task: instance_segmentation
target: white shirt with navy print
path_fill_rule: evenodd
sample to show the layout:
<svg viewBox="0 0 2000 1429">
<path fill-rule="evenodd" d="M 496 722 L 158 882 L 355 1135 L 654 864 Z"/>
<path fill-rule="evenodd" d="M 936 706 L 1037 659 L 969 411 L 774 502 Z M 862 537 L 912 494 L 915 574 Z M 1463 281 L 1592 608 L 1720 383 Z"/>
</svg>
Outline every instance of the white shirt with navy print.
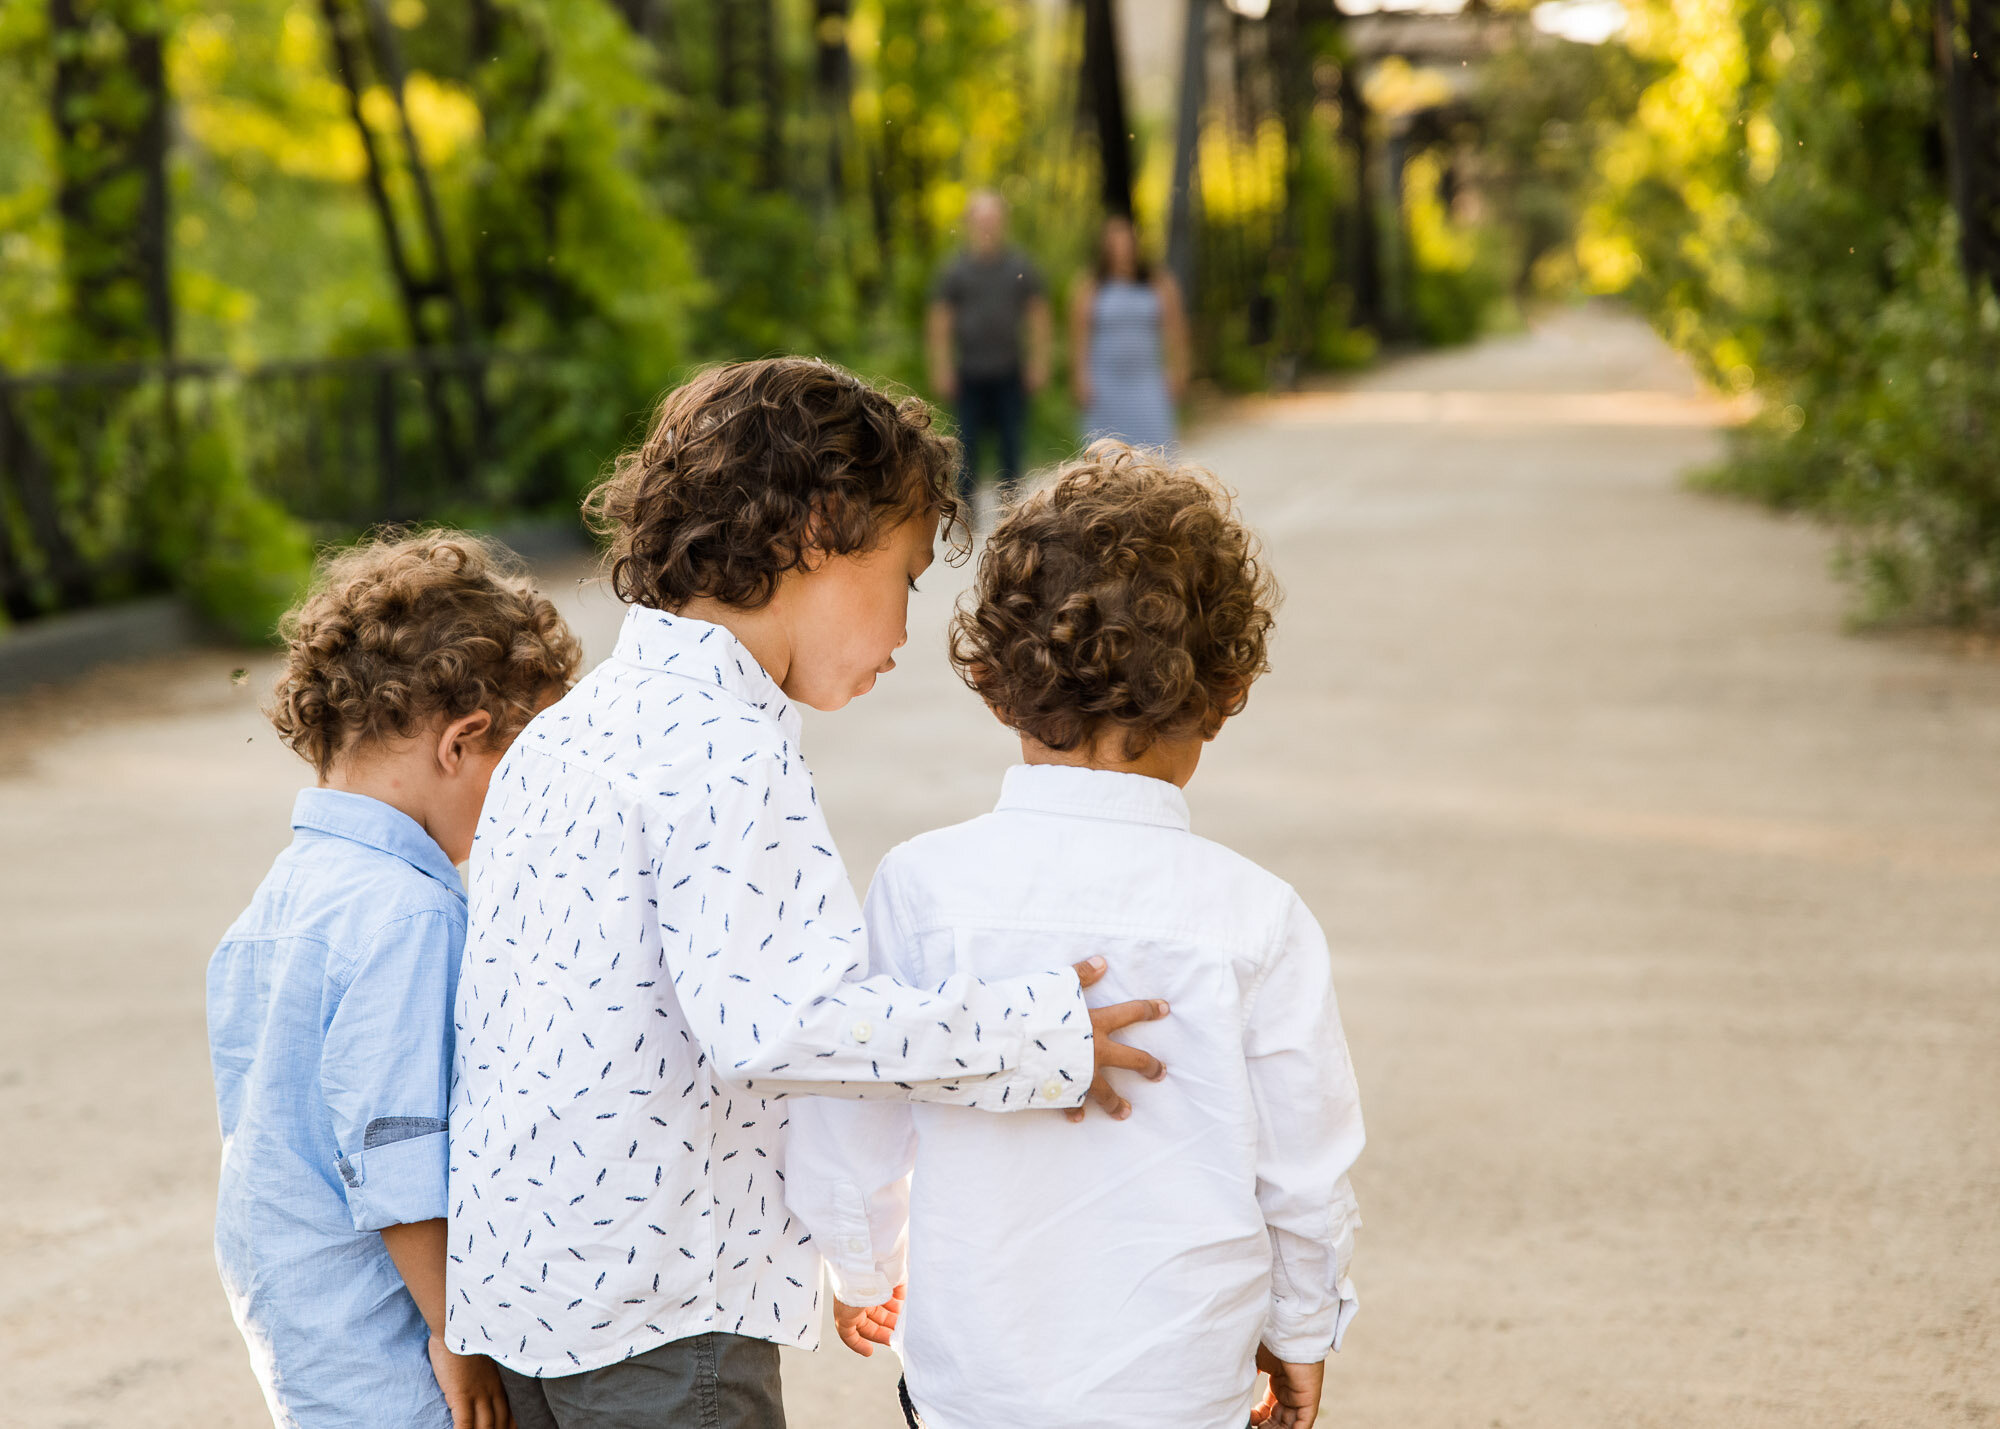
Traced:
<svg viewBox="0 0 2000 1429">
<path fill-rule="evenodd" d="M 634 606 L 612 657 L 528 725 L 494 774 L 469 868 L 470 920 L 458 999 L 450 1134 L 447 1344 L 534 1376 L 599 1368 L 679 1338 L 717 1330 L 808 1348 L 818 1341 L 821 1260 L 808 1232 L 786 1210 L 783 1150 L 787 1092 L 906 1098 L 991 1110 L 1076 1106 L 1093 1068 L 1088 1010 L 1068 969 L 987 981 L 961 974 L 922 989 L 867 972 L 861 913 L 798 750 L 799 716 L 746 649 L 723 627 Z"/>
</svg>

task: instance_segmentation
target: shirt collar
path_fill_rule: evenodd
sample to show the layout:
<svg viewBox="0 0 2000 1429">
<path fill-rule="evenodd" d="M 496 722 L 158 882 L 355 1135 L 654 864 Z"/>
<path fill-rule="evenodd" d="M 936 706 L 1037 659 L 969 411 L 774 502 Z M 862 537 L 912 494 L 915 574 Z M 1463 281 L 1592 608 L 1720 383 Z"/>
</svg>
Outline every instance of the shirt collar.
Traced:
<svg viewBox="0 0 2000 1429">
<path fill-rule="evenodd" d="M 795 748 L 800 742 L 801 719 L 795 707 L 749 651 L 727 628 L 716 624 L 635 604 L 629 608 L 614 650 L 614 658 L 637 667 L 678 675 L 718 689 L 756 708 L 777 722 Z"/>
<path fill-rule="evenodd" d="M 388 804 L 368 796 L 324 788 L 301 789 L 295 803 L 292 827 L 351 840 L 397 857 L 452 890 L 463 901 L 466 895 L 458 872 L 439 844 L 410 816 Z"/>
<path fill-rule="evenodd" d="M 1181 790 L 1170 782 L 1144 775 L 1070 766 L 1022 764 L 1007 769 L 996 810 L 1016 809 L 1140 823 L 1186 831 L 1191 827 L 1188 806 Z"/>
</svg>

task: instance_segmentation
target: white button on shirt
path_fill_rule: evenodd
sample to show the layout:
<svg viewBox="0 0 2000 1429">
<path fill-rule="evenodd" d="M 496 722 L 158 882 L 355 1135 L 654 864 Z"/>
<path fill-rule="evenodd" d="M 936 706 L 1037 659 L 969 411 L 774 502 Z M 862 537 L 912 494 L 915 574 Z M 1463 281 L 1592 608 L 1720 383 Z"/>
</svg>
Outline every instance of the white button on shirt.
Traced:
<svg viewBox="0 0 2000 1429">
<path fill-rule="evenodd" d="M 1053 1114 L 995 1117 L 939 1106 L 797 1098 L 788 1140 L 788 1201 L 807 1227 L 828 1242 L 836 1292 L 851 1305 L 879 1304 L 908 1275 L 899 1342 L 914 1403 L 931 1429 L 1033 1424 L 1040 1429 L 1238 1429 L 1248 1420 L 1259 1340 L 1288 1361 L 1315 1362 L 1336 1345 L 1356 1305 L 1346 1273 L 1359 1218 L 1346 1174 L 1364 1142 L 1358 1100 L 1331 983 L 1328 949 L 1313 917 L 1288 885 L 1234 853 L 1191 834 L 1181 791 L 1155 778 L 1065 767 L 1012 768 L 994 813 L 905 843 L 885 858 L 867 902 L 870 969 L 918 981 L 1009 976 L 1102 953 L 1110 964 L 1091 1001 L 1160 995 L 1173 1004 L 1170 1018 L 1130 1029 L 1129 1040 L 1159 1055 L 1169 1072 L 1158 1085 L 1113 1073 L 1135 1108 L 1124 1123 L 1093 1113 L 1080 1126 Z"/>
<path fill-rule="evenodd" d="M 458 1000 L 450 1137 L 447 1343 L 529 1374 L 574 1374 L 710 1329 L 810 1347 L 819 1335 L 819 1249 L 784 1206 L 786 1092 L 913 1097 L 997 1110 L 1042 1104 L 1053 1085 L 1069 1105 L 1080 1101 L 1093 1067 L 1087 1010 L 1067 966 L 987 982 L 967 973 L 916 986 L 865 975 L 860 913 L 798 752 L 798 715 L 745 649 L 722 627 L 634 607 L 612 658 L 529 724 L 495 772 L 470 864 L 470 923 Z"/>
</svg>

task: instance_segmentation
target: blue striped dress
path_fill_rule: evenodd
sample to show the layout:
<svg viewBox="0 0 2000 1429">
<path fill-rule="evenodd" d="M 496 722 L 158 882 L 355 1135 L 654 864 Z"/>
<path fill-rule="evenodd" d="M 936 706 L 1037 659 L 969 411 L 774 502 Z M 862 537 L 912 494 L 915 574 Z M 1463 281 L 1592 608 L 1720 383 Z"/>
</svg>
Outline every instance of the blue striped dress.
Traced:
<svg viewBox="0 0 2000 1429">
<path fill-rule="evenodd" d="M 1118 437 L 1136 446 L 1171 447 L 1177 439 L 1175 410 L 1169 394 L 1162 358 L 1160 297 L 1152 285 L 1114 278 L 1100 283 L 1093 297 L 1091 339 L 1088 364 L 1093 396 L 1086 414 L 1086 442 L 1103 437 Z"/>
</svg>

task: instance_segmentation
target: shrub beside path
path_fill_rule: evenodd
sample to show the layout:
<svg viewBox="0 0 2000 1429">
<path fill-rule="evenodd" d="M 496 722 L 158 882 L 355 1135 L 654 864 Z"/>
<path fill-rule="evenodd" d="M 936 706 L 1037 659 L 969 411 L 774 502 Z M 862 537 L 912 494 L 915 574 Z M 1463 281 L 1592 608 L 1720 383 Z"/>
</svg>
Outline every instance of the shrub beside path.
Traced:
<svg viewBox="0 0 2000 1429">
<path fill-rule="evenodd" d="M 1581 310 L 1516 337 L 1391 365 L 1342 390 L 1246 403 L 1197 435 L 1192 450 L 1239 488 L 1287 589 L 1269 679 L 1209 754 L 1190 791 L 1197 826 L 1293 880 L 1326 923 L 1372 1136 L 1360 1169 L 1362 1314 L 1329 1379 L 1334 1424 L 1397 1426 L 1990 1424 L 2000 1415 L 2000 1229 L 2000 957 L 2000 663 L 1925 638 L 1846 635 L 1821 531 L 1685 491 L 1676 475 L 1715 453 L 1717 411 L 1644 328 L 1614 313 Z M 243 1429 L 266 1421 L 215 1279 L 207 1239 L 217 1147 L 205 1059 L 201 974 L 209 949 L 277 849 L 300 770 L 256 714 L 271 662 L 200 651 L 0 703 L 0 1122 L 0 1361 L 12 1367 L 6 1423 Z M 896 840 L 987 807 L 1010 742 L 948 675 L 938 632 L 964 575 L 940 567 L 922 584 L 903 667 L 853 714 L 809 719 L 806 749 L 856 879 Z M 786 1366 L 798 1429 L 895 1424 L 892 1366 L 834 1349 Z M 610 597 L 555 569 L 595 658 L 616 626 Z"/>
</svg>

